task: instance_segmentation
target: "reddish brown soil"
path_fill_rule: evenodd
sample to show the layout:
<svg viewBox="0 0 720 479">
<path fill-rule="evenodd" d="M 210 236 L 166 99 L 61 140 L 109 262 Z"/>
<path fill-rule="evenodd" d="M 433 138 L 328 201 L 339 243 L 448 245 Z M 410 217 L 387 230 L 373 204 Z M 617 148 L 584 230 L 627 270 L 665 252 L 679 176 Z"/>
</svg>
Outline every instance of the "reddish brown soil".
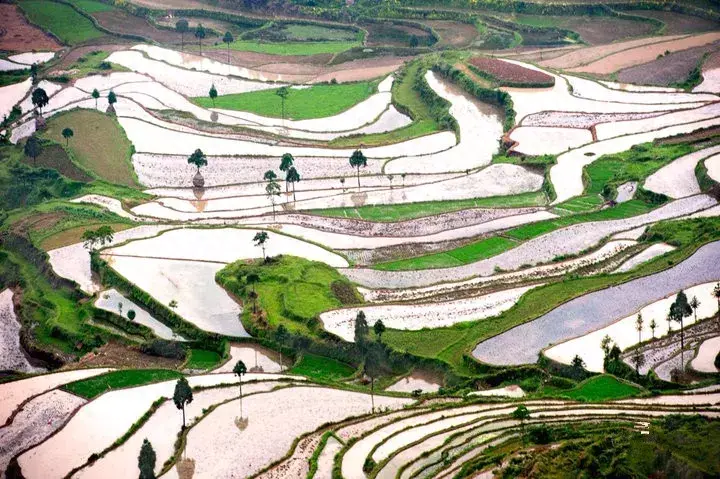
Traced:
<svg viewBox="0 0 720 479">
<path fill-rule="evenodd" d="M 440 36 L 439 46 L 449 46 L 460 47 L 469 45 L 478 37 L 478 32 L 476 27 L 469 24 L 459 22 L 440 20 L 423 22 L 434 29 L 436 33 Z"/>
<path fill-rule="evenodd" d="M 708 57 L 703 65 L 703 70 L 708 70 L 713 69 L 720 68 L 720 51 L 719 51 L 712 54 Z"/>
<path fill-rule="evenodd" d="M 334 69 L 315 78 L 312 82 L 319 82 L 330 81 L 334 79 L 340 82 L 362 81 L 371 79 L 386 75 L 398 69 L 409 57 L 378 57 L 376 58 L 357 60 L 334 66 Z"/>
<path fill-rule="evenodd" d="M 702 59 L 705 53 L 711 52 L 720 48 L 720 41 L 716 43 L 677 52 L 666 55 L 656 60 L 620 71 L 617 75 L 618 81 L 626 83 L 645 84 L 649 85 L 668 86 L 674 83 L 682 83 L 689 75 Z"/>
<path fill-rule="evenodd" d="M 111 342 L 99 348 L 96 353 L 89 353 L 83 357 L 76 363 L 72 363 L 67 369 L 72 369 L 92 367 L 138 368 L 153 368 L 176 369 L 181 366 L 182 361 L 177 360 L 146 355 L 139 351 L 120 344 Z"/>
<path fill-rule="evenodd" d="M 407 47 L 409 45 L 405 38 L 394 38 L 395 32 L 401 34 L 414 35 L 420 39 L 429 37 L 429 33 L 421 29 L 410 26 L 400 25 L 395 25 L 389 22 L 381 22 L 377 23 L 363 24 L 362 27 L 368 31 L 365 43 L 369 46 L 377 46 L 381 45 Z"/>
<path fill-rule="evenodd" d="M 511 83 L 516 84 L 521 83 L 525 84 L 538 83 L 553 83 L 553 77 L 544 73 L 500 60 L 499 59 L 483 57 L 475 57 L 470 60 L 470 64 L 478 69 L 491 75 L 503 83 Z"/>
<path fill-rule="evenodd" d="M 326 65 L 332 58 L 333 54 L 324 54 L 304 56 L 286 56 L 252 52 L 230 50 L 230 63 L 234 65 L 250 68 L 255 68 L 262 65 L 282 63 L 304 65 Z M 203 55 L 222 62 L 227 62 L 227 50 L 204 50 Z M 288 74 L 294 72 L 284 72 Z"/>
<path fill-rule="evenodd" d="M 0 50 L 16 52 L 43 51 L 54 51 L 60 49 L 61 45 L 50 36 L 34 26 L 28 23 L 16 5 L 4 3 L 0 3 Z"/>
<path fill-rule="evenodd" d="M 172 44 L 181 42 L 181 37 L 179 33 L 172 31 L 159 29 L 155 27 L 142 18 L 116 9 L 117 10 L 93 13 L 93 17 L 97 19 L 101 26 L 115 33 L 138 35 L 160 43 L 168 43 Z"/>
<path fill-rule="evenodd" d="M 628 11 L 632 14 L 656 19 L 666 23 L 665 34 L 672 34 L 695 33 L 705 31 L 711 31 L 720 29 L 720 23 L 694 16 L 665 11 L 646 10 Z"/>
</svg>

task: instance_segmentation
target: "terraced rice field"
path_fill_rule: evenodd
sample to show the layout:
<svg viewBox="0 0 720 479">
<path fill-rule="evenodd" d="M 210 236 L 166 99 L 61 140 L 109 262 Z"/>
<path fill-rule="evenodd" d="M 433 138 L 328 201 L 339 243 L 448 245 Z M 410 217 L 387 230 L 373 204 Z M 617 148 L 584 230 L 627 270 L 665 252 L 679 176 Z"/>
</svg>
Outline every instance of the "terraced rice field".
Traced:
<svg viewBox="0 0 720 479">
<path fill-rule="evenodd" d="M 622 464 L 629 477 L 657 477 L 674 466 L 694 477 L 718 476 L 717 301 L 720 290 L 720 145 L 714 133 L 720 125 L 719 56 L 714 53 L 720 34 L 688 13 L 648 11 L 648 17 L 667 23 L 666 36 L 629 37 L 654 33 L 657 23 L 621 15 L 574 16 L 506 14 L 469 11 L 386 6 L 390 19 L 348 24 L 365 6 L 297 6 L 231 9 L 189 0 L 132 0 L 126 5 L 74 0 L 73 4 L 20 0 L 29 20 L 67 45 L 7 50 L 0 60 L 0 134 L 0 267 L 0 426 L 0 476 L 50 479 L 127 477 L 212 478 L 406 478 L 494 477 L 588 475 L 588 464 Z M 555 34 L 562 44 L 480 52 L 474 45 L 536 43 Z M 706 61 L 686 82 L 668 79 L 700 57 Z M 190 27 L 181 47 L 174 24 L 187 15 Z M 594 45 L 575 44 L 576 34 L 544 28 L 573 29 Z M 199 23 L 214 29 L 203 40 Z M 652 70 L 662 84 L 640 74 Z"/>
</svg>

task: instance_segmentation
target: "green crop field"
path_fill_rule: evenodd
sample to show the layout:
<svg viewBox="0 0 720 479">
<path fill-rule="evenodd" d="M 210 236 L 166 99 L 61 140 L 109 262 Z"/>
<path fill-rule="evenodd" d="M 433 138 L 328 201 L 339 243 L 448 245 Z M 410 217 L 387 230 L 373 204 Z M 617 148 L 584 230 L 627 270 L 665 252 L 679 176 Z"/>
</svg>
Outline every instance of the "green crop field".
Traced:
<svg viewBox="0 0 720 479">
<path fill-rule="evenodd" d="M 377 91 L 377 82 L 358 82 L 342 84 L 315 85 L 308 88 L 298 89 L 291 88 L 285 102 L 285 119 L 300 120 L 327 117 L 341 113 L 364 100 Z M 206 108 L 214 107 L 233 110 L 245 111 L 268 117 L 280 118 L 282 114 L 282 107 L 281 98 L 276 94 L 277 90 L 263 90 L 259 91 L 237 94 L 224 95 L 219 91 L 220 96 L 214 102 L 208 97 L 200 97 L 194 98 L 195 103 Z"/>
<path fill-rule="evenodd" d="M 138 370 L 124 370 L 114 371 L 101 375 L 78 381 L 67 384 L 62 388 L 87 399 L 91 399 L 105 392 L 117 389 L 176 379 L 183 377 L 179 372 L 170 370 L 142 369 Z"/>
<path fill-rule="evenodd" d="M 637 395 L 642 391 L 642 389 L 619 380 L 613 376 L 605 375 L 601 375 L 589 379 L 580 384 L 575 388 L 571 390 L 562 392 L 562 395 L 571 399 L 587 401 L 595 401 L 618 400 Z"/>
<path fill-rule="evenodd" d="M 331 381 L 338 380 L 349 377 L 354 373 L 355 369 L 348 365 L 332 359 L 311 354 L 305 353 L 297 364 L 287 372 L 291 374 L 306 376 L 312 379 L 323 381 Z"/>
<path fill-rule="evenodd" d="M 334 41 L 312 42 L 298 42 L 276 43 L 246 40 L 239 40 L 230 44 L 229 48 L 233 50 L 244 51 L 277 55 L 294 56 L 304 56 L 322 54 L 332 54 L 342 52 L 359 45 L 354 41 Z M 221 49 L 228 47 L 225 44 L 219 44 L 213 48 Z"/>
<path fill-rule="evenodd" d="M 65 43 L 73 45 L 102 37 L 106 34 L 97 29 L 90 20 L 81 15 L 68 5 L 47 0 L 23 0 L 18 3 L 31 22 L 52 33 Z"/>
</svg>

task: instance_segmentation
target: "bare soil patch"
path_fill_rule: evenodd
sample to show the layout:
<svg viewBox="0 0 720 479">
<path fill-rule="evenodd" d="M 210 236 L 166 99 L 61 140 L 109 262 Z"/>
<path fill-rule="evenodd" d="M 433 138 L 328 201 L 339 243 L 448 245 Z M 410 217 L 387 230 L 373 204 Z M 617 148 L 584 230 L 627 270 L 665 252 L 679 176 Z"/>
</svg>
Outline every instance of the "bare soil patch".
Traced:
<svg viewBox="0 0 720 479">
<path fill-rule="evenodd" d="M 708 57 L 703 65 L 703 71 L 720 68 L 720 51 L 719 51 L 712 54 Z"/>
<path fill-rule="evenodd" d="M 478 31 L 474 25 L 458 22 L 442 20 L 425 21 L 424 23 L 434 29 L 440 37 L 438 46 L 451 46 L 460 47 L 469 45 L 478 37 Z"/>
<path fill-rule="evenodd" d="M 669 52 L 677 52 L 693 48 L 707 45 L 720 40 L 720 32 L 712 32 L 708 33 L 684 38 L 640 47 L 612 54 L 582 67 L 570 69 L 569 71 L 576 72 L 593 73 L 601 75 L 607 75 L 617 71 L 653 61 L 660 55 Z"/>
<path fill-rule="evenodd" d="M 286 56 L 244 51 L 230 50 L 230 64 L 240 66 L 251 68 L 256 68 L 261 66 L 280 63 L 297 65 L 301 68 L 306 65 L 326 65 L 332 58 L 333 54 L 324 54 L 301 56 Z M 227 50 L 209 50 L 203 52 L 203 56 L 225 63 L 228 59 Z"/>
<path fill-rule="evenodd" d="M 66 369 L 74 369 L 101 366 L 119 368 L 152 368 L 177 369 L 182 365 L 182 361 L 177 360 L 146 355 L 135 349 L 122 345 L 118 343 L 110 342 L 99 348 L 94 352 L 89 353 L 81 358 L 78 362 L 70 364 Z"/>
<path fill-rule="evenodd" d="M 327 81 L 331 81 L 333 78 L 340 82 L 362 81 L 380 77 L 388 74 L 398 69 L 406 61 L 412 57 L 381 56 L 379 57 L 351 61 L 334 66 L 333 69 L 314 78 L 312 82 L 315 83 Z"/>
<path fill-rule="evenodd" d="M 2 3 L 0 7 L 0 50 L 5 50 L 15 52 L 25 52 L 37 50 L 46 50 L 55 51 L 61 48 L 60 44 L 50 36 L 38 28 L 28 23 L 17 6 L 12 4 Z"/>
<path fill-rule="evenodd" d="M 111 10 L 113 11 L 97 12 L 91 15 L 96 18 L 100 25 L 109 30 L 121 34 L 127 34 L 138 35 L 161 43 L 180 44 L 181 40 L 180 34 L 172 31 L 158 29 L 141 17 L 135 16 L 120 10 Z"/>
<path fill-rule="evenodd" d="M 421 44 L 425 44 L 430 36 L 429 33 L 419 28 L 405 25 L 395 25 L 389 22 L 378 22 L 374 23 L 361 25 L 368 31 L 366 42 L 367 46 L 374 46 L 383 45 L 405 47 L 410 46 L 409 39 L 413 36 L 417 37 Z"/>
<path fill-rule="evenodd" d="M 617 78 L 619 82 L 649 85 L 666 86 L 685 81 L 692 71 L 702 59 L 705 54 L 720 47 L 720 41 L 712 44 L 671 53 L 653 61 L 623 70 L 618 73 Z"/>
<path fill-rule="evenodd" d="M 627 13 L 659 20 L 666 24 L 665 31 L 666 34 L 672 34 L 695 33 L 705 31 L 711 31 L 720 29 L 720 23 L 711 20 L 689 15 L 666 11 L 646 10 L 636 10 L 634 11 L 628 11 Z"/>
</svg>

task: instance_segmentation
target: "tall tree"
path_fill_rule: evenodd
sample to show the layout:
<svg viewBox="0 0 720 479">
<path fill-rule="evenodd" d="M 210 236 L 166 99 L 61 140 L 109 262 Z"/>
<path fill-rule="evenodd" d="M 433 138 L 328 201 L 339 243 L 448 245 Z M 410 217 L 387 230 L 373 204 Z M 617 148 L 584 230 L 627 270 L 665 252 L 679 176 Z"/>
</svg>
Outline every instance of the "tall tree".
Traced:
<svg viewBox="0 0 720 479">
<path fill-rule="evenodd" d="M 682 370 L 685 371 L 684 356 L 684 319 L 692 315 L 693 311 L 688 301 L 686 294 L 681 290 L 676 297 L 675 301 L 670 308 L 669 315 L 673 321 L 680 323 L 681 349 L 681 356 Z"/>
<path fill-rule="evenodd" d="M 266 258 L 266 246 L 269 239 L 268 233 L 264 231 L 260 231 L 254 236 L 253 241 L 256 247 L 261 247 L 263 254 L 263 260 L 267 259 Z"/>
<path fill-rule="evenodd" d="M 209 96 L 213 103 L 213 107 L 215 107 L 215 99 L 217 98 L 218 94 L 217 90 L 213 82 L 209 91 Z"/>
<path fill-rule="evenodd" d="M 108 98 L 108 102 L 111 106 L 115 104 L 117 102 L 117 98 L 115 93 L 112 91 L 110 91 L 107 98 Z"/>
<path fill-rule="evenodd" d="M 230 31 L 226 31 L 224 35 L 222 40 L 227 46 L 227 62 L 229 65 L 230 61 L 230 45 L 234 40 L 234 38 Z"/>
<path fill-rule="evenodd" d="M 74 133 L 72 129 L 68 127 L 67 127 L 62 130 L 62 135 L 66 140 L 66 146 L 70 145 L 69 144 L 69 139 L 74 136 Z"/>
<path fill-rule="evenodd" d="M 285 103 L 290 91 L 288 87 L 284 86 L 279 88 L 278 88 L 275 93 L 281 100 L 281 118 L 284 123 L 285 117 Z"/>
<path fill-rule="evenodd" d="M 522 433 L 523 442 L 524 444 L 526 440 L 525 431 L 525 421 L 530 418 L 530 412 L 525 405 L 519 405 L 511 414 L 512 418 L 520 421 Z"/>
<path fill-rule="evenodd" d="M 182 376 L 178 381 L 175 388 L 173 397 L 173 401 L 177 408 L 182 410 L 183 424 L 183 430 L 186 426 L 185 413 L 185 405 L 191 403 L 193 400 L 193 394 L 189 384 L 186 378 Z"/>
<path fill-rule="evenodd" d="M 381 375 L 382 371 L 383 360 L 380 348 L 370 347 L 364 355 L 364 363 L 363 372 L 371 379 L 371 410 L 374 414 L 374 381 Z"/>
<path fill-rule="evenodd" d="M 198 174 L 201 167 L 205 166 L 208 164 L 206 156 L 201 149 L 196 149 L 188 158 L 187 163 L 196 166 Z"/>
<path fill-rule="evenodd" d="M 139 478 L 142 479 L 155 479 L 156 454 L 151 444 L 146 437 L 143 441 L 138 458 L 138 466 L 140 471 Z"/>
<path fill-rule="evenodd" d="M 697 310 L 701 304 L 702 303 L 698 300 L 697 296 L 693 296 L 689 303 L 690 307 L 691 307 L 694 314 L 694 322 L 697 323 Z"/>
<path fill-rule="evenodd" d="M 655 337 L 655 331 L 657 327 L 657 323 L 656 323 L 655 319 L 652 319 L 649 324 L 650 329 L 651 327 L 652 335 L 653 340 Z"/>
<path fill-rule="evenodd" d="M 571 365 L 575 370 L 580 371 L 585 368 L 586 365 L 584 360 L 578 355 L 576 354 L 572 360 Z"/>
<path fill-rule="evenodd" d="M 273 222 L 276 218 L 276 202 L 281 193 L 281 188 L 279 184 L 274 180 L 270 180 L 267 184 L 265 189 L 266 195 L 270 200 L 272 205 L 273 217 Z"/>
<path fill-rule="evenodd" d="M 37 78 L 39 67 L 37 63 L 33 63 L 30 67 L 30 72 L 32 80 L 33 85 L 37 82 Z"/>
<path fill-rule="evenodd" d="M 286 176 L 286 182 L 292 184 L 293 201 L 296 202 L 295 189 L 295 184 L 301 180 L 300 174 L 294 166 L 291 166 L 288 170 Z"/>
<path fill-rule="evenodd" d="M 373 328 L 374 332 L 376 336 L 381 343 L 382 340 L 382 334 L 385 332 L 386 328 L 382 320 L 379 320 L 374 323 Z"/>
<path fill-rule="evenodd" d="M 359 311 L 356 316 L 354 327 L 354 339 L 357 344 L 360 345 L 364 344 L 367 338 L 369 332 L 369 328 L 365 313 L 363 311 Z"/>
<path fill-rule="evenodd" d="M 28 138 L 24 146 L 24 154 L 29 157 L 33 158 L 33 163 L 36 167 L 36 160 L 38 156 L 42 153 L 42 146 L 38 138 L 34 135 Z"/>
<path fill-rule="evenodd" d="M 94 100 L 95 98 L 95 105 L 96 109 L 98 109 L 98 105 L 97 102 L 100 97 L 100 93 L 96 87 L 92 92 L 91 95 Z"/>
<path fill-rule="evenodd" d="M 720 313 L 720 282 L 715 285 L 715 286 L 712 293 L 715 298 L 716 298 L 718 305 L 718 313 Z"/>
<path fill-rule="evenodd" d="M 281 162 L 279 167 L 280 171 L 286 173 L 294 164 L 294 157 L 289 153 L 285 153 L 281 158 Z M 288 182 L 286 177 L 286 194 L 288 191 Z"/>
<path fill-rule="evenodd" d="M 198 24 L 195 31 L 194 35 L 198 40 L 199 44 L 200 54 L 202 54 L 202 41 L 206 36 L 206 32 L 202 24 Z"/>
<path fill-rule="evenodd" d="M 609 354 L 611 347 L 613 341 L 612 340 L 610 336 L 606 334 L 602 339 L 601 342 L 601 349 L 602 349 L 604 353 L 604 357 L 607 358 Z"/>
<path fill-rule="evenodd" d="M 31 98 L 32 104 L 38 109 L 40 114 L 42 115 L 42 108 L 46 106 L 49 102 L 49 98 L 45 90 L 41 88 L 36 88 L 32 93 Z"/>
<path fill-rule="evenodd" d="M 233 369 L 233 373 L 237 375 L 239 379 L 240 403 L 240 416 L 242 419 L 242 376 L 247 373 L 247 368 L 245 364 L 241 359 L 235 365 Z"/>
<path fill-rule="evenodd" d="M 635 325 L 636 329 L 638 332 L 638 345 L 642 342 L 641 338 L 641 334 L 643 326 L 644 321 L 642 315 L 643 314 L 638 314 L 636 318 Z"/>
<path fill-rule="evenodd" d="M 357 180 L 358 188 L 360 188 L 360 176 L 359 172 L 361 167 L 367 167 L 367 160 L 361 150 L 355 150 L 349 160 L 350 166 L 357 169 Z"/>
<path fill-rule="evenodd" d="M 245 280 L 247 284 L 252 286 L 252 289 L 249 295 L 253 301 L 253 313 L 257 313 L 257 294 L 255 290 L 255 285 L 260 281 L 260 277 L 255 273 L 251 273 L 246 276 Z M 263 254 L 264 257 L 264 251 Z"/>
<path fill-rule="evenodd" d="M 185 19 L 181 19 L 176 22 L 176 29 L 181 35 L 181 50 L 184 51 L 184 34 L 188 32 L 189 30 L 189 24 L 187 20 Z"/>
</svg>

